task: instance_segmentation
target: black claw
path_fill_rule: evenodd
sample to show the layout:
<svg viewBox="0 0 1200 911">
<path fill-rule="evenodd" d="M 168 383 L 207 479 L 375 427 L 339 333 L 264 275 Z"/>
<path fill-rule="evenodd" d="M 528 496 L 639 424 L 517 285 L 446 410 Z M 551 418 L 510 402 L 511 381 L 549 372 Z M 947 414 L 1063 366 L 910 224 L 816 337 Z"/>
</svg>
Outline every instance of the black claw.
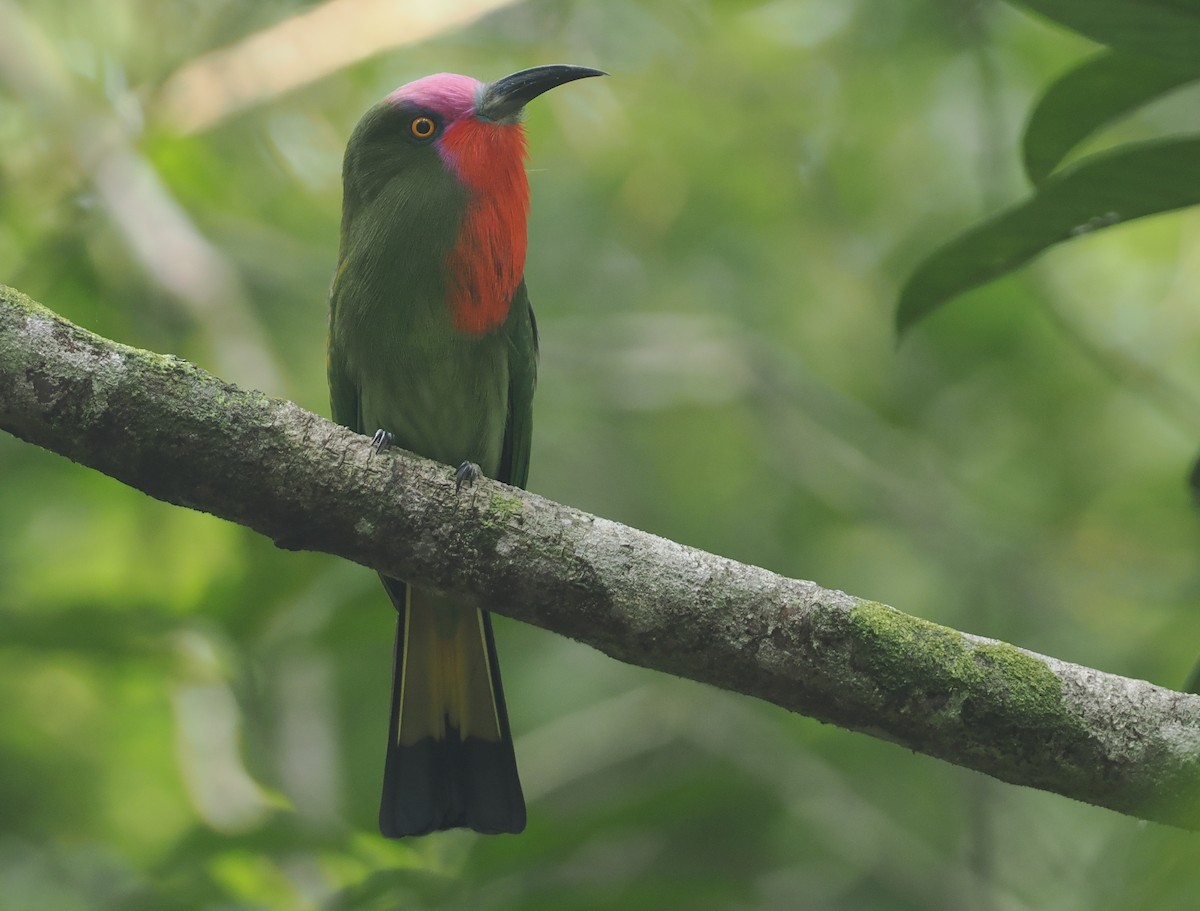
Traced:
<svg viewBox="0 0 1200 911">
<path fill-rule="evenodd" d="M 377 430 L 373 436 L 371 445 L 376 455 L 381 453 L 392 445 L 394 439 L 393 434 L 381 428 Z"/>
<path fill-rule="evenodd" d="M 468 461 L 464 461 L 456 470 L 455 474 L 456 484 L 456 490 L 460 492 L 463 486 L 472 487 L 474 482 L 483 476 L 480 467 L 475 463 Z"/>
</svg>

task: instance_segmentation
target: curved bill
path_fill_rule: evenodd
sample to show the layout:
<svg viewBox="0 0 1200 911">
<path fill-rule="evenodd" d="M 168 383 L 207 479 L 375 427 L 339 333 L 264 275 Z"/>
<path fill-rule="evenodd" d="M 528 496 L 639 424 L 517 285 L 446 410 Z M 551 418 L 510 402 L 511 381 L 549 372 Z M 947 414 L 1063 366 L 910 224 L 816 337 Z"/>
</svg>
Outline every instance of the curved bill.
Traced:
<svg viewBox="0 0 1200 911">
<path fill-rule="evenodd" d="M 500 121 L 516 116 L 530 100 L 553 88 L 578 79 L 606 75 L 603 71 L 587 67 L 568 65 L 544 65 L 520 71 L 500 79 L 486 86 L 476 106 L 477 115 L 489 120 Z"/>
</svg>

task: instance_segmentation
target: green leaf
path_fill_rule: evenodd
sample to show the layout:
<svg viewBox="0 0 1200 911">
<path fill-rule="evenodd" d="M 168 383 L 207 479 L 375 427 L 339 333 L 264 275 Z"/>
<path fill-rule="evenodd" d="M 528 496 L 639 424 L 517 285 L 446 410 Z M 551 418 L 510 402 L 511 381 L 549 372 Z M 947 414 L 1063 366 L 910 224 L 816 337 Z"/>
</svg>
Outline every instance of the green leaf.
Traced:
<svg viewBox="0 0 1200 911">
<path fill-rule="evenodd" d="M 1014 3 L 1055 21 L 1098 42 L 1135 55 L 1173 61 L 1183 65 L 1194 64 L 1200 52 L 1200 0 L 1009 0 Z"/>
<path fill-rule="evenodd" d="M 1192 136 L 1127 146 L 1086 159 L 1046 180 L 1031 199 L 994 217 L 954 239 L 919 265 L 902 289 L 897 312 L 897 326 L 901 333 L 951 298 L 1016 269 L 1049 248 L 1075 236 L 1139 218 L 1200 203 L 1200 137 Z"/>
<path fill-rule="evenodd" d="M 1023 140 L 1024 165 L 1030 181 L 1040 184 L 1079 143 L 1106 125 L 1155 98 L 1183 84 L 1200 78 L 1200 48 L 1190 65 L 1177 66 L 1108 50 L 1098 53 L 1054 82 L 1038 101 L 1025 129 Z"/>
</svg>

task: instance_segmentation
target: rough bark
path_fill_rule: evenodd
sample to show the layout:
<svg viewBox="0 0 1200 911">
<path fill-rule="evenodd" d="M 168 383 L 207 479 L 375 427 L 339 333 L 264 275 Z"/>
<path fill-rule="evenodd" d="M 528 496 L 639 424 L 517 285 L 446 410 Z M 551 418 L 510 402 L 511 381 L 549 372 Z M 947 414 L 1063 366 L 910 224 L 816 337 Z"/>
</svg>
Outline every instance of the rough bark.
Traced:
<svg viewBox="0 0 1200 911">
<path fill-rule="evenodd" d="M 1073 664 L 913 618 L 889 607 L 697 550 L 486 480 L 459 494 L 447 467 L 401 452 L 373 456 L 367 440 L 292 404 L 231 386 L 183 360 L 122 346 L 74 326 L 18 292 L 0 286 L 0 429 L 114 477 L 159 499 L 219 516 L 261 532 L 283 548 L 320 550 L 457 595 L 500 613 L 579 640 L 621 660 L 739 692 L 1015 783 L 1035 787 L 1146 819 L 1200 830 L 1200 698 Z"/>
</svg>

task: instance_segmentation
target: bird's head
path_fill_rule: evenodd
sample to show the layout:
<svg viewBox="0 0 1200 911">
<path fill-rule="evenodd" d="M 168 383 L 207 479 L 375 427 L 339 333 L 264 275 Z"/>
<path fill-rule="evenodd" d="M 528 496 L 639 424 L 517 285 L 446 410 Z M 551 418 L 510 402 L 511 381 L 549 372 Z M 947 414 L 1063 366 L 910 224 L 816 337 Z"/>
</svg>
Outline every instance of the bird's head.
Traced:
<svg viewBox="0 0 1200 911">
<path fill-rule="evenodd" d="M 495 329 L 503 320 L 523 273 L 529 193 L 525 170 L 525 135 L 520 120 L 525 104 L 552 88 L 581 78 L 604 75 L 600 70 L 570 65 L 546 65 L 523 70 L 489 84 L 462 75 L 443 73 L 424 77 L 396 89 L 362 117 L 348 144 L 344 163 L 343 246 L 358 221 L 368 223 L 357 228 L 378 239 L 385 223 L 401 234 L 398 239 L 411 259 L 438 260 L 438 277 L 459 330 L 475 335 Z"/>
<path fill-rule="evenodd" d="M 520 122 L 525 104 L 549 90 L 573 80 L 605 74 L 601 70 L 571 65 L 546 65 L 520 71 L 489 84 L 462 75 L 442 73 L 424 77 L 397 88 L 361 118 L 348 144 L 344 169 L 346 189 L 354 199 L 368 200 L 393 177 L 438 168 L 458 178 L 468 188 L 488 191 L 496 168 L 524 162 L 524 132 Z"/>
</svg>

